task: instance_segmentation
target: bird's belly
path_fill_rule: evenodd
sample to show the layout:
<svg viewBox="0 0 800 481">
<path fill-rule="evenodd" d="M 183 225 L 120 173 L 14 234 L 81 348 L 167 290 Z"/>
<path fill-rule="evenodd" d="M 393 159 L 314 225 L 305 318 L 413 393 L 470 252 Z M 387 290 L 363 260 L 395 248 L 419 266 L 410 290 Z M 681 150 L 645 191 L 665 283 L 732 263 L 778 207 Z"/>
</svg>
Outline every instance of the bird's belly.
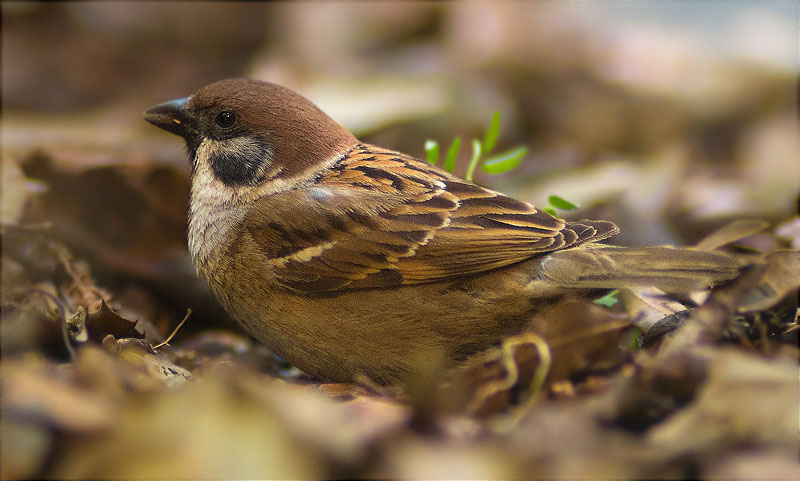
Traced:
<svg viewBox="0 0 800 481">
<path fill-rule="evenodd" d="M 469 284 L 428 284 L 386 289 L 365 289 L 324 296 L 306 296 L 267 287 L 256 271 L 246 275 L 241 266 L 234 284 L 212 286 L 218 298 L 229 313 L 252 335 L 295 366 L 312 375 L 338 381 L 351 381 L 359 375 L 366 375 L 379 383 L 402 381 L 404 376 L 430 359 L 458 360 L 490 346 L 502 337 L 520 331 L 532 309 L 531 300 L 524 295 L 518 283 L 509 284 L 503 295 L 496 285 L 504 279 L 481 278 Z M 474 283 L 491 283 L 494 289 L 482 289 Z"/>
</svg>

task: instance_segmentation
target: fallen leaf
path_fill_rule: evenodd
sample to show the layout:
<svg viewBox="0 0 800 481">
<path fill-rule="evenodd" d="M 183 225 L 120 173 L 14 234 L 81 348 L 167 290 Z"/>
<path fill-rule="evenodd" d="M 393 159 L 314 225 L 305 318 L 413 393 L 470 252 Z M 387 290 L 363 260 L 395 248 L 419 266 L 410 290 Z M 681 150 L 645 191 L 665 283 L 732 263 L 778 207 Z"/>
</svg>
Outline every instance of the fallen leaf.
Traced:
<svg viewBox="0 0 800 481">
<path fill-rule="evenodd" d="M 709 345 L 721 338 L 725 329 L 729 326 L 737 308 L 751 291 L 756 288 L 767 270 L 767 264 L 755 264 L 750 266 L 734 281 L 714 289 L 706 302 L 694 311 L 688 320 L 681 325 L 679 329 L 659 346 L 658 357 L 668 359 L 682 351 L 686 351 L 698 345 Z"/>
<path fill-rule="evenodd" d="M 793 250 L 800 250 L 800 217 L 795 217 L 778 226 L 775 231 L 775 235 L 790 242 Z"/>
<path fill-rule="evenodd" d="M 743 238 L 757 233 L 767 228 L 770 224 L 762 220 L 737 220 L 717 230 L 705 237 L 695 245 L 695 249 L 710 251 L 737 241 Z"/>
<path fill-rule="evenodd" d="M 737 310 L 742 313 L 759 311 L 767 309 L 778 303 L 787 295 L 800 287 L 800 251 L 777 251 L 767 255 L 765 261 L 767 265 L 766 269 L 757 285 L 745 294 L 739 303 Z"/>
<path fill-rule="evenodd" d="M 222 379 L 206 378 L 128 404 L 122 408 L 115 418 L 114 428 L 104 436 L 77 438 L 65 443 L 58 461 L 47 473 L 48 477 L 78 479 L 100 478 L 127 479 L 213 479 L 319 478 L 326 472 L 325 464 L 311 449 L 303 448 L 289 435 L 285 421 L 279 418 L 269 405 L 230 389 Z"/>
<path fill-rule="evenodd" d="M 411 415 L 408 406 L 378 397 L 361 395 L 344 402 L 336 402 L 316 391 L 316 387 L 291 385 L 281 381 L 250 374 L 242 373 L 235 384 L 250 397 L 261 400 L 269 405 L 273 413 L 287 423 L 296 439 L 303 439 L 303 444 L 342 462 L 350 464 L 364 461 L 370 446 L 383 437 L 391 434 L 408 423 Z M 230 367 L 220 372 L 232 372 Z"/>
<path fill-rule="evenodd" d="M 648 350 L 637 351 L 631 373 L 619 378 L 606 397 L 600 399 L 596 407 L 598 418 L 603 420 L 606 424 L 636 432 L 640 432 L 661 421 L 690 401 L 705 378 L 706 373 L 707 357 L 687 348 L 673 353 L 668 356 Z"/>
<path fill-rule="evenodd" d="M 648 449 L 637 435 L 607 424 L 597 414 L 596 399 L 583 399 L 579 398 L 555 402 L 545 402 L 537 406 L 506 439 L 501 440 L 506 458 L 510 457 L 523 465 L 524 479 L 621 479 L 680 478 L 685 468 L 683 463 L 662 453 Z"/>
<path fill-rule="evenodd" d="M 487 443 L 471 444 L 448 443 L 441 440 L 425 440 L 403 437 L 395 442 L 393 447 L 385 453 L 383 463 L 367 475 L 368 478 L 415 479 L 508 479 L 527 478 L 528 474 L 521 464 L 510 458 L 500 446 Z"/>
<path fill-rule="evenodd" d="M 798 419 L 797 398 L 798 375 L 796 362 L 777 359 L 771 361 L 733 349 L 723 349 L 714 351 L 709 362 L 707 378 L 696 397 L 687 408 L 676 413 L 649 431 L 647 438 L 654 448 L 675 452 L 692 453 L 696 456 L 720 452 L 743 443 L 765 445 L 776 444 L 796 448 Z"/>
<path fill-rule="evenodd" d="M 86 320 L 88 315 L 86 306 L 80 305 L 73 314 L 67 317 L 64 322 L 66 323 L 67 331 L 72 339 L 77 342 L 86 342 L 89 338 L 88 331 L 86 327 Z"/>
<path fill-rule="evenodd" d="M 568 378 L 577 371 L 601 366 L 616 359 L 619 352 L 619 340 L 624 330 L 631 325 L 627 315 L 605 309 L 586 300 L 570 299 L 542 309 L 531 320 L 529 328 L 546 342 L 548 355 L 552 359 L 547 368 L 545 385 Z M 445 387 L 455 391 L 447 396 L 458 400 L 466 395 L 468 410 L 480 416 L 487 416 L 501 412 L 516 405 L 538 372 L 542 350 L 523 333 L 504 340 L 501 348 L 493 348 L 471 358 L 456 370 L 454 381 Z"/>
<path fill-rule="evenodd" d="M 113 335 L 116 339 L 129 338 L 144 339 L 144 333 L 139 332 L 136 328 L 137 321 L 132 321 L 124 318 L 110 309 L 103 299 L 97 311 L 88 313 L 85 321 L 89 339 L 99 343 L 108 335 Z"/>
<path fill-rule="evenodd" d="M 2 479 L 36 479 L 44 465 L 53 443 L 52 434 L 47 427 L 14 419 L 10 419 L 6 416 L 3 420 L 1 436 L 3 447 L 0 457 L 2 464 Z"/>
<path fill-rule="evenodd" d="M 536 314 L 531 322 L 531 329 L 540 334 L 549 344 L 552 352 L 553 364 L 548 381 L 564 379 L 579 370 L 608 367 L 606 363 L 616 361 L 619 353 L 619 342 L 624 330 L 631 326 L 631 322 L 627 314 L 606 309 L 581 299 L 571 299 L 544 309 Z"/>
<path fill-rule="evenodd" d="M 80 346 L 77 352 L 77 357 L 74 362 L 74 380 L 77 385 L 87 390 L 101 395 L 118 403 L 125 399 L 126 391 L 126 386 L 123 366 L 119 357 L 110 353 L 102 347 L 89 343 Z"/>
<path fill-rule="evenodd" d="M 643 333 L 647 334 L 658 322 L 671 315 L 681 312 L 686 311 L 687 307 L 669 297 L 662 291 L 656 288 L 638 288 L 636 289 L 625 289 L 620 292 L 620 297 L 624 304 L 634 326 L 640 329 Z"/>
<path fill-rule="evenodd" d="M 3 151 L 2 158 L 2 193 L 0 194 L 2 201 L 2 207 L 0 211 L 0 219 L 2 224 L 14 224 L 19 221 L 28 198 L 27 182 L 23 172 L 11 154 Z"/>
<path fill-rule="evenodd" d="M 54 370 L 54 366 L 44 365 L 33 366 L 23 361 L 3 361 L 3 398 L 4 418 L 22 420 L 39 423 L 65 431 L 92 432 L 107 430 L 114 425 L 115 407 L 107 398 L 78 388 L 67 378 L 57 375 Z"/>
<path fill-rule="evenodd" d="M 182 385 L 192 377 L 190 372 L 180 367 L 161 356 L 150 354 L 146 354 L 143 358 L 148 371 L 155 377 L 160 379 L 168 388 L 173 388 Z"/>
<path fill-rule="evenodd" d="M 796 449 L 765 448 L 761 447 L 754 450 L 745 448 L 728 453 L 721 459 L 706 467 L 700 477 L 702 479 L 726 479 L 730 480 L 737 479 L 743 480 L 752 479 L 775 480 L 787 480 L 798 479 L 798 457 Z"/>
</svg>

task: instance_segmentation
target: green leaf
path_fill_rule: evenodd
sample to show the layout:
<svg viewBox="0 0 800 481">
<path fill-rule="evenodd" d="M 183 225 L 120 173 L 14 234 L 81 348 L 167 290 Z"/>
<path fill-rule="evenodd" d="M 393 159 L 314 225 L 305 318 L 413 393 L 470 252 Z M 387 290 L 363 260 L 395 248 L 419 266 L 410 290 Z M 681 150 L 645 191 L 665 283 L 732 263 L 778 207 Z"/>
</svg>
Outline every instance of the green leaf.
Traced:
<svg viewBox="0 0 800 481">
<path fill-rule="evenodd" d="M 438 162 L 439 158 L 439 146 L 437 141 L 430 139 L 425 142 L 424 146 L 427 156 L 427 160 L 430 164 L 434 165 Z"/>
<path fill-rule="evenodd" d="M 496 144 L 499 137 L 500 127 L 500 111 L 498 110 L 493 113 L 493 115 L 488 128 L 484 138 L 483 145 L 485 153 L 487 154 L 492 151 Z"/>
<path fill-rule="evenodd" d="M 554 207 L 563 210 L 574 210 L 578 208 L 578 206 L 560 197 L 555 195 L 550 195 L 548 199 L 549 204 Z"/>
<path fill-rule="evenodd" d="M 593 302 L 600 305 L 608 307 L 615 305 L 618 301 L 615 296 L 619 293 L 619 289 L 614 289 L 605 295 L 601 297 L 594 300 Z"/>
<path fill-rule="evenodd" d="M 548 207 L 541 209 L 545 212 L 551 215 L 552 216 L 557 218 L 557 214 L 554 208 L 548 206 Z"/>
<path fill-rule="evenodd" d="M 446 155 L 445 162 L 445 170 L 451 173 L 453 173 L 455 169 L 455 164 L 458 153 L 460 149 L 461 141 L 461 137 L 456 137 L 450 146 Z"/>
<path fill-rule="evenodd" d="M 635 352 L 640 351 L 641 347 L 638 339 L 641 332 L 639 328 L 634 326 L 630 335 L 630 344 L 629 349 L 631 352 Z"/>
<path fill-rule="evenodd" d="M 478 164 L 482 153 L 482 146 L 480 141 L 476 139 L 473 139 L 472 144 L 472 157 L 465 175 L 465 179 L 469 181 L 473 180 L 474 171 Z"/>
<path fill-rule="evenodd" d="M 523 156 L 528 152 L 528 148 L 523 146 L 512 150 L 503 154 L 498 155 L 485 160 L 482 164 L 482 169 L 486 172 L 492 174 L 501 174 L 511 170 L 517 167 L 521 161 Z"/>
</svg>

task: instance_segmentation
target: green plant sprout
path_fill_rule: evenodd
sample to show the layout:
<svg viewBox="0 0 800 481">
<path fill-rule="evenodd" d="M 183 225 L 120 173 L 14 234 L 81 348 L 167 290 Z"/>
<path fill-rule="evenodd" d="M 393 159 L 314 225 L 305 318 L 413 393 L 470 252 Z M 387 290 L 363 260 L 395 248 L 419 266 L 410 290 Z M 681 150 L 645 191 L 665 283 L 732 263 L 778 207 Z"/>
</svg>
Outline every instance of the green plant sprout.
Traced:
<svg viewBox="0 0 800 481">
<path fill-rule="evenodd" d="M 486 173 L 498 175 L 510 171 L 517 167 L 529 149 L 524 146 L 487 158 L 482 158 L 491 153 L 495 146 L 499 137 L 500 127 L 500 111 L 495 111 L 482 141 L 477 139 L 472 139 L 472 155 L 465 176 L 465 180 L 472 181 L 475 170 L 479 164 Z M 461 145 L 461 137 L 456 137 L 452 142 L 445 157 L 444 166 L 446 171 L 453 173 L 455 169 L 455 164 Z M 430 139 L 425 142 L 426 160 L 434 166 L 439 160 L 439 145 L 437 141 Z"/>
<path fill-rule="evenodd" d="M 500 111 L 496 110 L 493 114 L 483 140 L 472 139 L 472 155 L 464 177 L 467 181 L 473 181 L 474 172 L 478 165 L 487 173 L 495 175 L 504 173 L 515 169 L 521 162 L 528 150 L 527 146 L 521 146 L 491 157 L 485 158 L 495 147 L 499 138 L 501 122 Z M 556 209 L 565 210 L 576 210 L 578 206 L 556 195 L 551 195 L 548 199 L 548 206 L 542 210 L 557 218 Z M 456 161 L 461 145 L 461 137 L 455 137 L 450 145 L 445 156 L 444 167 L 447 172 L 454 173 Z M 439 144 L 436 140 L 430 139 L 425 142 L 426 160 L 433 165 L 437 164 L 440 159 Z"/>
<path fill-rule="evenodd" d="M 557 209 L 569 211 L 571 210 L 575 210 L 579 207 L 577 205 L 559 196 L 555 195 L 550 195 L 548 198 L 548 205 L 543 210 L 554 217 L 558 217 L 556 210 Z"/>
<path fill-rule="evenodd" d="M 444 165 L 446 170 L 451 173 L 455 170 L 455 166 L 456 158 L 460 149 L 461 143 L 461 137 L 456 137 L 452 142 L 447 152 Z"/>
<path fill-rule="evenodd" d="M 438 143 L 434 140 L 427 140 L 424 147 L 426 152 L 427 160 L 430 164 L 435 164 L 438 162 L 439 154 L 439 148 Z"/>
<path fill-rule="evenodd" d="M 619 292 L 619 289 L 614 289 L 605 295 L 593 300 L 594 303 L 607 307 L 611 307 L 615 305 L 618 301 L 616 297 Z"/>
</svg>

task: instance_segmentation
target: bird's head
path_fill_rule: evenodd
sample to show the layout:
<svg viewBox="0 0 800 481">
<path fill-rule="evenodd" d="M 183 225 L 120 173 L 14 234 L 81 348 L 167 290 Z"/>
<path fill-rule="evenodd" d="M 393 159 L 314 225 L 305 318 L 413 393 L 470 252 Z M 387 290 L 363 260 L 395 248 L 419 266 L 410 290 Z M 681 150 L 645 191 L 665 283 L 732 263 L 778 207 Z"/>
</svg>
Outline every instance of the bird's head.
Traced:
<svg viewBox="0 0 800 481">
<path fill-rule="evenodd" d="M 273 184 L 276 190 L 283 190 L 319 168 L 325 163 L 353 147 L 358 141 L 350 132 L 328 116 L 307 99 L 287 88 L 271 83 L 247 79 L 229 79 L 207 85 L 188 97 L 167 102 L 155 106 L 145 112 L 145 121 L 184 138 L 188 149 L 193 173 L 199 170 L 210 173 L 216 181 L 229 188 L 244 189 Z"/>
</svg>

